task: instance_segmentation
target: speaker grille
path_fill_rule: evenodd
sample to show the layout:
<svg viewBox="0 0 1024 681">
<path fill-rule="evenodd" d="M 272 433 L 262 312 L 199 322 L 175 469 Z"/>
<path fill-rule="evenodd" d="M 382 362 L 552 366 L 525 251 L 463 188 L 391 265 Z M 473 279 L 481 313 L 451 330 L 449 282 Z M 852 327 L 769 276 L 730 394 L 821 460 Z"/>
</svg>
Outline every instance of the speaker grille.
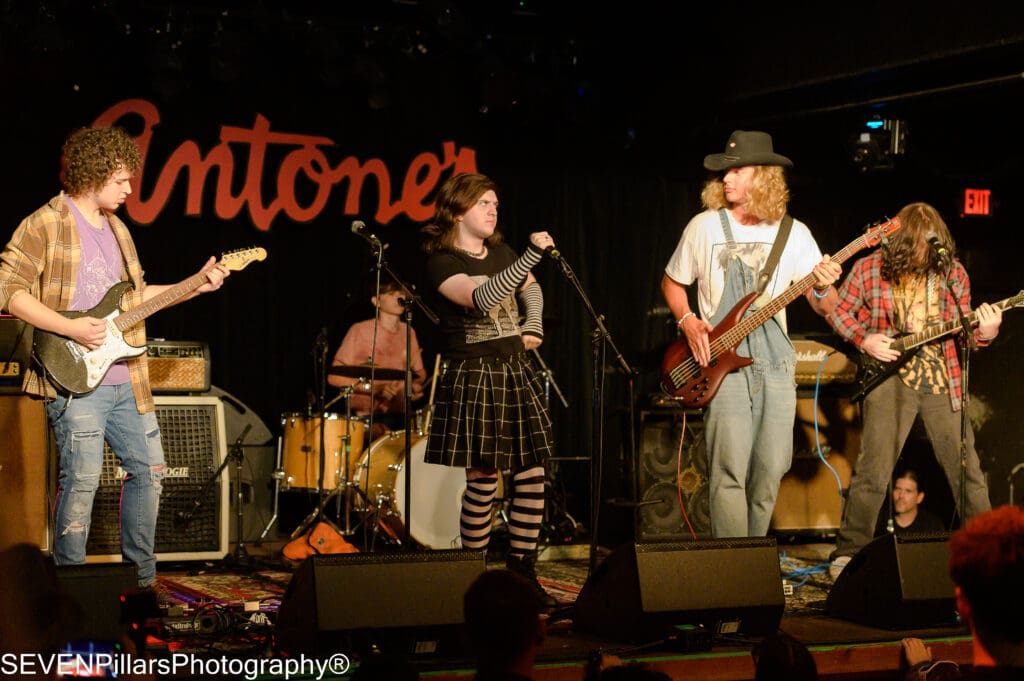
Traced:
<svg viewBox="0 0 1024 681">
<path fill-rule="evenodd" d="M 156 553 L 159 560 L 200 560 L 221 558 L 227 552 L 228 480 L 229 471 L 223 471 L 217 480 L 203 491 L 207 482 L 220 465 L 226 453 L 223 406 L 217 397 L 158 397 L 156 411 L 165 456 L 166 468 L 156 530 Z M 119 509 L 124 474 L 112 450 L 106 444 L 100 482 L 94 503 L 87 552 L 90 561 L 121 560 Z M 175 520 L 179 512 L 192 513 L 187 524 L 176 527 Z"/>
<path fill-rule="evenodd" d="M 682 462 L 678 461 L 682 418 L 683 414 L 678 409 L 664 412 L 645 412 L 641 414 L 642 424 L 638 477 L 641 500 L 643 504 L 638 515 L 638 538 L 643 541 L 691 539 L 691 533 L 680 507 L 681 498 L 694 533 L 700 536 L 710 536 L 710 509 L 708 489 L 708 463 L 702 423 L 692 414 L 687 415 L 686 432 L 682 452 Z"/>
</svg>

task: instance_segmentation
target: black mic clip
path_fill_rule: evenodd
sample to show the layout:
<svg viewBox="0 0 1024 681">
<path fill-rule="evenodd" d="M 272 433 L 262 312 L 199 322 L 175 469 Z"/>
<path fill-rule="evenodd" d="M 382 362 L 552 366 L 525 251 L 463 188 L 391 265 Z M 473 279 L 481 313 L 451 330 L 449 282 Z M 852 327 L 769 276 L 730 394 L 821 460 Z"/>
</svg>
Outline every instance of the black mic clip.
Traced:
<svg viewBox="0 0 1024 681">
<path fill-rule="evenodd" d="M 949 258 L 950 254 L 948 249 L 939 239 L 935 234 L 930 234 L 925 237 L 927 241 L 930 245 L 934 253 L 937 264 L 941 265 L 949 262 Z"/>
<path fill-rule="evenodd" d="M 556 261 L 561 261 L 562 257 L 561 253 L 552 245 L 544 249 L 544 254 Z"/>
</svg>

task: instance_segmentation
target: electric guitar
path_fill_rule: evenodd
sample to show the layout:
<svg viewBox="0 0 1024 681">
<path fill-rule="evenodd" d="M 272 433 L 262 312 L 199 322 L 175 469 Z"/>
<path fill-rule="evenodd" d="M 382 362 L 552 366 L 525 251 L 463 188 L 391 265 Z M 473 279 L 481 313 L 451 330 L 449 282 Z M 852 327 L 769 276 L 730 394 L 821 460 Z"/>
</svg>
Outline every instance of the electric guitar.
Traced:
<svg viewBox="0 0 1024 681">
<path fill-rule="evenodd" d="M 111 287 L 96 306 L 86 311 L 59 311 L 64 316 L 71 319 L 88 316 L 106 320 L 106 336 L 102 346 L 91 351 L 71 338 L 35 328 L 32 353 L 52 380 L 68 392 L 77 395 L 89 394 L 97 387 L 115 362 L 144 354 L 148 346 L 132 346 L 125 341 L 123 333 L 154 313 L 170 305 L 207 282 L 205 274 L 197 273 L 127 312 L 120 308 L 121 297 L 134 286 L 128 281 L 119 282 Z M 265 260 L 267 252 L 262 248 L 250 248 L 223 254 L 220 264 L 232 271 L 241 270 L 252 262 Z"/>
<path fill-rule="evenodd" d="M 916 353 L 910 351 L 924 344 L 948 334 L 960 331 L 962 327 L 959 319 L 925 327 L 922 331 L 896 336 L 890 347 L 900 353 L 900 357 L 891 362 L 883 362 L 865 353 L 861 355 L 855 383 L 856 389 L 850 398 L 851 402 L 859 402 L 872 390 L 895 373 L 911 359 Z M 1004 311 L 1011 308 L 1024 306 L 1024 289 L 1016 295 L 992 304 Z M 966 318 L 971 327 L 978 322 L 976 309 Z"/>
<path fill-rule="evenodd" d="M 815 282 L 814 274 L 810 273 L 789 287 L 781 294 L 745 318 L 746 311 L 758 296 L 756 291 L 748 294 L 735 305 L 709 334 L 710 364 L 702 368 L 693 357 L 685 334 L 669 345 L 663 358 L 661 386 L 665 392 L 688 408 L 702 408 L 715 396 L 725 376 L 731 372 L 752 364 L 753 359 L 736 355 L 735 349 L 744 338 L 809 289 Z M 872 227 L 833 256 L 832 261 L 841 263 L 862 249 L 874 246 L 903 227 L 897 217 Z"/>
</svg>

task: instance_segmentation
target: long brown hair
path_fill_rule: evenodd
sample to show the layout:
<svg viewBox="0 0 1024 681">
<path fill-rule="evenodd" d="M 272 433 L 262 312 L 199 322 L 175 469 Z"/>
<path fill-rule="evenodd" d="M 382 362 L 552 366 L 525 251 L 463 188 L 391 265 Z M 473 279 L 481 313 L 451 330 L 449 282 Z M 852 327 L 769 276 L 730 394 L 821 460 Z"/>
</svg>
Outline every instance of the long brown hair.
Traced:
<svg viewBox="0 0 1024 681">
<path fill-rule="evenodd" d="M 749 203 L 745 207 L 746 212 L 762 220 L 770 221 L 779 220 L 785 215 L 790 195 L 782 166 L 768 166 L 760 165 L 755 167 Z M 707 208 L 713 210 L 731 207 L 725 196 L 723 176 L 719 175 L 706 183 L 701 194 L 702 203 Z"/>
<path fill-rule="evenodd" d="M 435 214 L 432 223 L 420 230 L 428 236 L 423 246 L 426 252 L 431 253 L 442 250 L 453 250 L 456 234 L 455 228 L 457 220 L 472 208 L 484 193 L 491 191 L 497 192 L 497 185 L 488 177 L 481 174 L 462 173 L 452 177 L 443 184 L 438 193 L 435 203 Z M 485 245 L 492 246 L 502 243 L 502 236 L 496 228 L 494 233 L 484 241 Z"/>
<path fill-rule="evenodd" d="M 930 271 L 939 272 L 938 262 L 928 242 L 929 237 L 934 236 L 948 250 L 950 259 L 954 256 L 956 251 L 955 244 L 946 224 L 936 209 L 929 204 L 922 202 L 909 203 L 897 213 L 902 227 L 882 245 L 882 266 L 881 271 L 883 278 L 892 283 L 896 283 L 908 276 L 924 274 Z"/>
</svg>

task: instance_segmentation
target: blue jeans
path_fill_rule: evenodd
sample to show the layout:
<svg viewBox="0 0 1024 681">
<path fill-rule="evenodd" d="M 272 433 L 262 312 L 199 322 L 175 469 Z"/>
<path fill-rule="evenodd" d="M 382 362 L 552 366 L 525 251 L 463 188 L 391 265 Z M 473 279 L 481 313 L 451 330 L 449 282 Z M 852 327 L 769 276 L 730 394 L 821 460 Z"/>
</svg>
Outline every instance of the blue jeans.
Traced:
<svg viewBox="0 0 1024 681">
<path fill-rule="evenodd" d="M 781 360 L 770 364 L 759 362 L 726 376 L 718 392 L 708 406 L 704 421 L 709 460 L 709 478 L 712 533 L 715 538 L 767 535 L 781 480 L 790 467 L 792 459 L 796 398 L 794 360 Z"/>
<path fill-rule="evenodd" d="M 88 395 L 73 398 L 68 406 L 66 397 L 61 396 L 47 406 L 47 415 L 54 430 L 60 458 L 60 471 L 54 517 L 55 526 L 54 559 L 57 565 L 84 564 L 94 498 L 98 488 L 103 464 L 104 440 L 108 441 L 119 460 L 125 475 L 121 499 L 121 534 L 122 556 L 136 565 L 139 586 L 147 586 L 155 582 L 156 564 L 154 553 L 156 525 L 165 464 L 160 435 L 155 412 L 139 415 L 131 384 L 101 386 Z"/>
</svg>

